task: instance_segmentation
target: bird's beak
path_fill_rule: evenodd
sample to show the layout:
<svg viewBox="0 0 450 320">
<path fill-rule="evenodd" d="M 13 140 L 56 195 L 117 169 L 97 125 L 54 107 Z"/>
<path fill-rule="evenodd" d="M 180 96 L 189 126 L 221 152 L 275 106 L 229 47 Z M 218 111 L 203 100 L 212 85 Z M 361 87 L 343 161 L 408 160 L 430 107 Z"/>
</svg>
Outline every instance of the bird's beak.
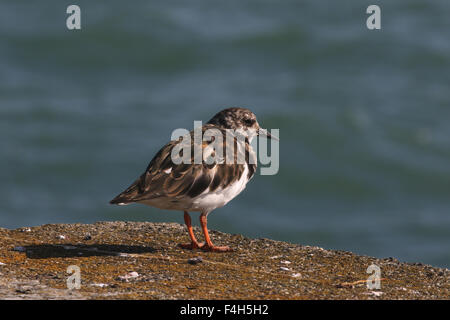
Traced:
<svg viewBox="0 0 450 320">
<path fill-rule="evenodd" d="M 279 141 L 279 138 L 275 137 L 276 136 L 271 135 L 271 133 L 264 129 L 260 128 L 258 130 L 258 135 L 266 136 L 269 139 L 273 139 L 277 141 Z"/>
</svg>

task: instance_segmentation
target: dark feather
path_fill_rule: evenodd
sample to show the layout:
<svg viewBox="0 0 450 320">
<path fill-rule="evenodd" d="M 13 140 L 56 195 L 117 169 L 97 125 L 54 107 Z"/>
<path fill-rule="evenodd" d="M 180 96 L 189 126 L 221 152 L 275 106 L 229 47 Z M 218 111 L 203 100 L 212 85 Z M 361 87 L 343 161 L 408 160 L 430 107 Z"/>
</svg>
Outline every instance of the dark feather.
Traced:
<svg viewBox="0 0 450 320">
<path fill-rule="evenodd" d="M 192 198 L 193 198 L 199 195 L 206 190 L 209 186 L 211 182 L 212 178 L 208 169 L 204 170 L 203 166 L 202 165 L 198 165 L 198 172 L 197 172 L 195 180 L 190 189 L 188 190 L 187 195 Z"/>
</svg>

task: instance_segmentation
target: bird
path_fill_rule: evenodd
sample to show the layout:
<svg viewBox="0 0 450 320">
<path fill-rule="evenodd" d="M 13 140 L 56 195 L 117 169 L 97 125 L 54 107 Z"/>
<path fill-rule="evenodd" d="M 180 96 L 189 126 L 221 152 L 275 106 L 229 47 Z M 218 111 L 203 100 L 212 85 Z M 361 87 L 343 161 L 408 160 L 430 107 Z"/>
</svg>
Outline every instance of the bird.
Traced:
<svg viewBox="0 0 450 320">
<path fill-rule="evenodd" d="M 189 236 L 191 242 L 179 244 L 179 247 L 186 249 L 200 249 L 213 252 L 228 252 L 234 250 L 228 246 L 217 246 L 213 244 L 209 235 L 207 225 L 207 218 L 212 211 L 225 205 L 243 191 L 249 181 L 254 175 L 257 167 L 256 154 L 252 147 L 251 142 L 257 135 L 265 136 L 269 139 L 279 139 L 266 130 L 261 128 L 254 113 L 247 108 L 233 107 L 222 110 L 214 115 L 207 123 L 197 129 L 204 137 L 199 141 L 195 139 L 195 128 L 187 134 L 171 141 L 161 148 L 152 159 L 143 173 L 126 189 L 109 202 L 113 204 L 122 205 L 137 203 L 148 205 L 161 209 L 182 211 Z M 191 218 L 189 212 L 200 212 L 199 219 L 205 242 L 199 243 L 193 231 Z M 193 148 L 202 151 L 203 155 L 199 158 L 195 158 L 195 149 L 192 153 Z M 218 134 L 207 140 L 204 135 L 210 131 Z M 174 154 L 190 161 L 180 162 Z M 230 155 L 226 154 L 227 150 L 232 150 Z M 183 150 L 182 146 L 191 147 Z M 190 154 L 184 150 L 191 150 Z"/>
</svg>

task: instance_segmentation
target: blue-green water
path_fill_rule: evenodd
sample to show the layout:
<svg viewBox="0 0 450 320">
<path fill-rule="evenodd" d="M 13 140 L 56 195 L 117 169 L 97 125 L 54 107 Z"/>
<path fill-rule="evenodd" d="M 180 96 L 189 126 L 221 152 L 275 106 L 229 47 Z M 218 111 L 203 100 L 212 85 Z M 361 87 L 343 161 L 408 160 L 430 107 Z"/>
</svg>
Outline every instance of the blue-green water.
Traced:
<svg viewBox="0 0 450 320">
<path fill-rule="evenodd" d="M 265 128 L 280 128 L 280 172 L 274 176 L 256 176 L 238 198 L 210 215 L 209 224 L 213 229 L 255 237 L 265 237 L 383 257 L 393 256 L 408 262 L 418 261 L 439 266 L 450 267 L 450 1 L 377 1 L 382 11 L 382 30 L 370 32 L 366 27 L 366 9 L 371 1 L 266 1 L 260 0 L 220 1 L 96 1 L 78 0 L 82 15 L 82 31 L 69 31 L 66 27 L 66 8 L 70 3 L 58 1 L 5 1 L 0 2 L 0 227 L 12 228 L 50 223 L 80 222 L 87 223 L 102 220 L 125 220 L 182 222 L 182 214 L 138 205 L 114 207 L 107 202 L 136 178 L 176 128 L 192 128 L 194 120 L 207 120 L 220 109 L 231 106 L 246 106 L 253 110 Z"/>
</svg>

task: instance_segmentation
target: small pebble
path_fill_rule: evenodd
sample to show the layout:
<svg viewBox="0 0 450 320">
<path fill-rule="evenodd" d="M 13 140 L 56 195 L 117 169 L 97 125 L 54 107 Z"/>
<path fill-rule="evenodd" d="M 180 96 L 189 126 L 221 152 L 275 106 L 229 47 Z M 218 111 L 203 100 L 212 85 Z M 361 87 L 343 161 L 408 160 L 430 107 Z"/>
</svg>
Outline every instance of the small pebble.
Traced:
<svg viewBox="0 0 450 320">
<path fill-rule="evenodd" d="M 376 291 L 371 291 L 373 292 L 368 293 L 377 297 L 381 296 L 383 293 L 384 292 Z"/>
<path fill-rule="evenodd" d="M 22 288 L 14 290 L 16 291 L 16 293 L 24 294 L 28 294 L 31 293 L 31 289 L 25 288 L 27 289 L 23 289 Z"/>
<path fill-rule="evenodd" d="M 0 262 L 0 265 L 7 265 L 4 263 Z"/>
<path fill-rule="evenodd" d="M 285 264 L 289 264 L 292 262 L 288 261 L 280 261 L 280 263 Z"/>
<path fill-rule="evenodd" d="M 67 238 L 63 235 L 58 235 L 57 238 L 63 240 Z"/>
<path fill-rule="evenodd" d="M 101 288 L 108 287 L 108 284 L 102 283 L 93 283 L 92 286 L 101 287 Z"/>
<path fill-rule="evenodd" d="M 138 273 L 133 271 L 134 272 L 129 272 L 129 273 L 123 276 L 119 276 L 118 279 L 124 281 L 128 282 L 131 279 L 137 278 L 139 275 Z"/>
<path fill-rule="evenodd" d="M 293 276 L 292 277 L 296 278 L 301 277 L 301 274 L 299 273 L 295 273 L 291 275 Z"/>
<path fill-rule="evenodd" d="M 280 270 L 287 271 L 291 270 L 290 269 L 285 267 L 280 267 Z"/>
<path fill-rule="evenodd" d="M 87 241 L 92 239 L 92 236 L 90 234 L 86 234 L 88 235 L 85 235 L 84 240 Z"/>
<path fill-rule="evenodd" d="M 202 262 L 203 261 L 202 257 L 195 257 L 197 258 L 192 258 L 188 259 L 188 263 L 194 265 Z"/>
</svg>

